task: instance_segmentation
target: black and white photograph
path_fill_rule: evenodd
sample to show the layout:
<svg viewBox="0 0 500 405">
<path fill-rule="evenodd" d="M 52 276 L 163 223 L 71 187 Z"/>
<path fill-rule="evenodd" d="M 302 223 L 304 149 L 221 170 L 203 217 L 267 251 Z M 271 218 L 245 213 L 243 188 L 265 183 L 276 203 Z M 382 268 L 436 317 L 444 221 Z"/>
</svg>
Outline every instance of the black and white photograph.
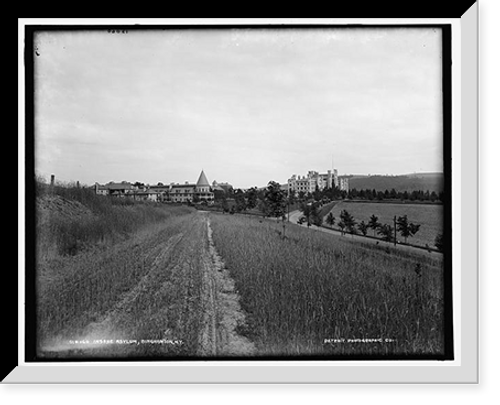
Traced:
<svg viewBox="0 0 500 405">
<path fill-rule="evenodd" d="M 28 100 L 31 123 L 25 140 L 32 150 L 33 252 L 27 267 L 27 361 L 60 362 L 70 361 L 321 360 L 451 360 L 455 358 L 452 285 L 451 206 L 451 27 L 437 24 L 389 25 L 176 25 L 66 25 L 29 27 L 27 42 Z"/>
</svg>

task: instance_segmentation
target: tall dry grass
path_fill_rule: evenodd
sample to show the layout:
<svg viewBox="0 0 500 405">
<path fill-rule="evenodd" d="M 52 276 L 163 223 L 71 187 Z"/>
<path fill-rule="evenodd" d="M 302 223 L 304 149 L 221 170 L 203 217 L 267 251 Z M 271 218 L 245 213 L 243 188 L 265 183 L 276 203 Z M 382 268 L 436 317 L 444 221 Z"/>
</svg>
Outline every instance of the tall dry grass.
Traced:
<svg viewBox="0 0 500 405">
<path fill-rule="evenodd" d="M 190 222 L 191 214 L 175 216 L 162 225 L 152 226 L 136 233 L 134 237 L 106 248 L 83 252 L 74 256 L 62 256 L 39 264 L 37 270 L 37 314 L 39 342 L 43 343 L 47 338 L 56 336 L 65 337 L 78 336 L 78 333 L 90 323 L 99 320 L 105 312 L 114 307 L 124 294 L 134 288 L 143 277 L 148 274 L 155 265 L 159 252 L 169 238 L 183 231 Z M 147 318 L 137 318 L 137 322 L 148 322 Z"/>
<path fill-rule="evenodd" d="M 151 268 L 157 255 L 153 253 L 170 237 L 181 232 L 188 225 L 194 209 L 183 206 L 170 206 L 95 195 L 93 190 L 80 188 L 75 185 L 59 185 L 51 187 L 38 182 L 36 244 L 36 299 L 38 342 L 41 343 L 52 337 L 67 333 L 75 334 L 115 305 L 120 296 L 134 287 Z"/>
<path fill-rule="evenodd" d="M 98 244 L 107 244 L 122 240 L 137 230 L 152 223 L 160 222 L 180 213 L 191 212 L 188 207 L 165 207 L 164 205 L 150 202 L 138 202 L 125 198 L 118 198 L 96 195 L 92 188 L 79 187 L 75 184 L 58 184 L 51 187 L 39 179 L 36 184 L 37 195 L 36 232 L 37 255 L 39 259 L 52 258 L 61 255 L 73 255 L 93 247 Z"/>
<path fill-rule="evenodd" d="M 213 215 L 212 220 L 214 242 L 235 281 L 243 309 L 248 313 L 248 324 L 244 332 L 257 343 L 260 353 L 268 355 L 344 355 L 367 354 L 381 355 L 394 354 L 439 354 L 443 352 L 443 340 L 442 263 L 440 258 L 389 250 L 360 245 L 342 238 L 289 225 L 283 238 L 281 224 L 246 217 Z M 349 342 L 348 339 L 383 339 L 383 342 Z"/>
</svg>

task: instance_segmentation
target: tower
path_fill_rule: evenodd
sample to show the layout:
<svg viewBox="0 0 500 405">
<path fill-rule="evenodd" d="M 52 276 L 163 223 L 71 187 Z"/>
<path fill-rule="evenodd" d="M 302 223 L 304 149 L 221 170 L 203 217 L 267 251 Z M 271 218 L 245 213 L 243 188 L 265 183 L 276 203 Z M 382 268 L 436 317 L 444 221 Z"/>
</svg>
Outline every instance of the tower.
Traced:
<svg viewBox="0 0 500 405">
<path fill-rule="evenodd" d="M 199 193 L 206 193 L 210 192 L 210 185 L 205 174 L 203 170 L 202 170 L 196 184 L 196 189 L 195 191 Z"/>
<path fill-rule="evenodd" d="M 214 199 L 214 194 L 211 190 L 210 185 L 205 174 L 203 170 L 202 170 L 195 186 L 195 194 L 199 201 L 204 201 L 209 203 L 209 204 L 213 203 Z"/>
</svg>

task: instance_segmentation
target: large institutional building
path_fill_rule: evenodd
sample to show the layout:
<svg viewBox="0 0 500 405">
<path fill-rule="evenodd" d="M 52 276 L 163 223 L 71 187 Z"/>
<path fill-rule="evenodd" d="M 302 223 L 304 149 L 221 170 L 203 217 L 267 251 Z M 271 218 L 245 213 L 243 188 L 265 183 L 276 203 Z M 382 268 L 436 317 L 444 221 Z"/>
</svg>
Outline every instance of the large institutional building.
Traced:
<svg viewBox="0 0 500 405">
<path fill-rule="evenodd" d="M 327 188 L 333 188 L 333 186 L 341 190 L 349 191 L 348 178 L 339 178 L 337 170 L 335 168 L 332 174 L 332 170 L 328 170 L 327 173 L 320 173 L 316 171 L 309 171 L 307 175 L 301 177 L 294 174 L 288 181 L 288 190 L 298 193 L 301 192 L 308 193 L 312 193 L 316 190 L 316 186 L 320 190 Z"/>
<path fill-rule="evenodd" d="M 148 186 L 140 187 L 127 182 L 117 183 L 108 183 L 105 185 L 95 184 L 95 193 L 102 195 L 111 195 L 119 197 L 125 197 L 137 200 L 146 200 L 158 202 L 177 202 L 181 203 L 194 202 L 206 202 L 210 204 L 214 202 L 214 195 L 203 169 L 197 181 L 195 184 L 187 182 L 183 184 L 176 184 L 164 185 Z"/>
<path fill-rule="evenodd" d="M 174 202 L 193 202 L 197 201 L 201 202 L 204 201 L 210 203 L 214 202 L 214 194 L 211 190 L 211 188 L 203 169 L 196 184 L 192 184 L 186 183 L 181 185 L 179 184 L 172 184 L 169 191 L 169 201 Z"/>
</svg>

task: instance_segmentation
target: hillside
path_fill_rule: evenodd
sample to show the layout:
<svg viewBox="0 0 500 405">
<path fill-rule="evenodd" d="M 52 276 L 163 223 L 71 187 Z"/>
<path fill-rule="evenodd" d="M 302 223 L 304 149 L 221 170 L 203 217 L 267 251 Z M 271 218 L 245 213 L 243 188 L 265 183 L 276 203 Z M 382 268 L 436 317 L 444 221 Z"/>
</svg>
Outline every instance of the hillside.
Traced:
<svg viewBox="0 0 500 405">
<path fill-rule="evenodd" d="M 88 189 L 69 186 L 57 186 L 50 188 L 45 184 L 37 183 L 36 210 L 36 231 L 38 259 L 42 261 L 58 256 L 75 255 L 80 252 L 98 246 L 109 245 L 126 238 L 144 226 L 157 223 L 177 215 L 193 211 L 190 207 L 179 207 L 149 202 L 137 202 L 127 199 L 102 196 L 96 195 L 92 189 Z"/>
<path fill-rule="evenodd" d="M 356 188 L 357 190 L 366 189 L 381 191 L 394 189 L 399 192 L 419 190 L 434 192 L 438 193 L 443 190 L 444 177 L 442 173 L 416 173 L 407 175 L 391 176 L 374 175 L 372 176 L 353 176 L 349 178 L 349 188 L 351 189 Z"/>
</svg>

